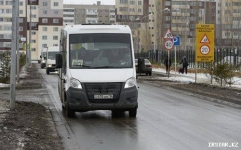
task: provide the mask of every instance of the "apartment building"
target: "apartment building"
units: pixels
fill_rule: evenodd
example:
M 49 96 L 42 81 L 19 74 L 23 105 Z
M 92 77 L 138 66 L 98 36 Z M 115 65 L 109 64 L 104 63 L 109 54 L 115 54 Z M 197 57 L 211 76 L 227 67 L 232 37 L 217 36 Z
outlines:
M 97 4 L 90 5 L 86 5 L 68 4 L 64 4 L 64 16 L 63 21 L 64 19 L 64 25 L 69 24 L 80 24 L 93 23 L 97 23 L 114 24 L 115 22 L 115 6 L 113 5 L 101 5 L 101 1 L 97 1 Z
M 146 17 L 149 13 L 149 0 L 117 0 L 115 1 L 116 5 L 116 23 L 118 24 L 122 24 L 129 25 L 132 30 L 133 36 L 134 48 L 135 52 L 140 52 L 143 47 L 144 44 L 142 43 L 146 42 L 143 37 L 144 37 L 146 32 L 145 28 L 140 29 L 141 25 L 142 27 L 148 24 L 148 17 Z
M 216 23 L 217 21 L 216 32 L 216 41 L 215 41 L 217 48 L 229 48 L 236 49 L 241 46 L 241 10 L 241 1 L 239 0 L 215 0 L 217 1 L 216 6 L 218 8 L 216 12 L 217 16 Z
M 63 8 L 63 25 L 71 25 L 75 24 L 75 9 L 73 8 Z
M 0 51 L 11 50 L 11 46 L 12 26 L 12 0 L 0 0 Z M 20 38 L 23 37 L 27 37 L 27 27 L 26 8 L 26 0 L 19 0 L 19 30 Z M 21 52 L 23 49 L 23 44 L 21 43 L 19 44 Z
M 151 36 L 152 46 L 156 42 L 156 48 L 160 50 L 164 49 L 164 42 L 163 38 L 166 31 L 170 29 L 175 36 L 180 36 L 181 40 L 181 46 L 178 47 L 181 49 L 195 49 L 195 30 L 196 24 L 201 23 L 212 24 L 216 24 L 216 2 L 211 0 L 210 1 L 200 0 L 157 0 L 152 2 L 149 6 L 151 7 L 150 10 L 153 14 L 153 20 L 149 19 L 149 27 Z M 162 11 L 167 7 L 170 11 L 168 12 Z
M 26 41 L 28 45 L 29 43 L 30 19 L 30 10 L 31 12 L 31 42 L 30 46 L 31 50 L 31 60 L 38 60 L 42 49 L 49 46 L 59 46 L 59 41 L 60 31 L 63 25 L 63 0 L 19 0 L 19 31 L 20 37 L 26 37 L 27 41 Z M 0 50 L 11 50 L 11 37 L 12 19 L 11 21 L 12 15 L 12 0 L 0 0 Z M 23 45 L 27 45 L 20 42 L 20 50 L 24 50 Z
M 40 56 L 42 48 L 45 48 L 51 46 L 59 46 L 60 32 L 63 26 L 63 1 L 61 0 L 28 0 L 27 11 L 27 16 L 30 16 L 30 9 L 31 11 L 31 23 L 32 21 L 31 30 L 31 56 L 32 60 L 38 60 Z M 29 31 L 30 17 L 27 17 L 28 25 L 28 39 L 29 37 Z
M 207 1 L 205 0 L 116 0 L 117 18 L 116 20 L 118 24 L 128 24 L 131 28 L 133 32 L 135 52 L 154 50 L 154 47 L 159 50 L 164 50 L 164 42 L 163 38 L 166 31 L 170 29 L 174 35 L 180 35 L 182 42 L 180 49 L 194 49 L 195 45 L 195 27 L 196 23 L 216 23 L 216 2 L 212 0 Z

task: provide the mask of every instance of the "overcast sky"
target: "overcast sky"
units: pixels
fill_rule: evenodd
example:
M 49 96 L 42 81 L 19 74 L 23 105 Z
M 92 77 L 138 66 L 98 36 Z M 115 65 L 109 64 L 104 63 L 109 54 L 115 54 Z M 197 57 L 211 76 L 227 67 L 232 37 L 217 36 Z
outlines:
M 97 3 L 97 1 L 101 1 L 101 5 L 115 5 L 115 0 L 63 0 L 64 4 L 90 4 L 91 5 L 95 3 L 96 5 Z

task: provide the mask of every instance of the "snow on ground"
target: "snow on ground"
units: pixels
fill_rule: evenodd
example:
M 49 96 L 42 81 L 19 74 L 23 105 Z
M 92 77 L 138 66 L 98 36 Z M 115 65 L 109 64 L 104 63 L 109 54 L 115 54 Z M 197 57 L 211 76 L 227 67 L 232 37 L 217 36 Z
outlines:
M 27 72 L 26 67 L 23 67 L 19 75 L 20 78 L 24 78 L 28 75 Z
M 186 83 L 190 83 L 195 82 L 195 73 L 179 74 L 179 73 L 172 70 L 170 73 L 169 79 L 168 77 L 157 77 L 160 79 L 164 80 L 177 81 Z M 211 84 L 211 76 L 209 74 L 199 73 L 197 75 L 197 83 L 206 83 Z M 239 88 L 241 88 L 241 78 L 235 77 L 234 76 L 232 87 Z M 166 70 L 161 68 L 153 68 L 153 72 L 160 73 L 166 73 Z M 213 79 L 213 84 L 217 85 L 221 85 L 220 84 L 216 82 Z
M 0 88 L 3 87 L 10 87 L 10 84 L 8 84 L 0 83 Z

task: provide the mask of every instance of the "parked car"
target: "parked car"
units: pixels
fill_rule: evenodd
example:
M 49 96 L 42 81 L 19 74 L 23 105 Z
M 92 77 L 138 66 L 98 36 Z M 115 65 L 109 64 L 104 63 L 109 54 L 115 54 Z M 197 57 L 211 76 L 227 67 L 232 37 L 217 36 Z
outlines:
M 145 70 L 143 71 L 139 71 L 138 68 L 138 59 L 135 59 L 136 73 L 145 73 L 147 75 L 151 76 L 152 74 L 152 66 L 151 62 L 147 59 L 144 59 L 145 63 Z

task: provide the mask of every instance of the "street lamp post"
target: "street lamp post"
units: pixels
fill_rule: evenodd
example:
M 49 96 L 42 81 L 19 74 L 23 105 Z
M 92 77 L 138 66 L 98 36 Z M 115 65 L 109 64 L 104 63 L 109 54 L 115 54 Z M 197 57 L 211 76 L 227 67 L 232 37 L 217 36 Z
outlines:
M 30 16 L 29 14 L 30 18 L 29 31 L 29 44 L 28 51 L 29 49 L 28 53 L 28 57 L 27 55 L 28 59 L 28 66 L 32 65 L 31 64 L 31 41 L 32 43 L 31 39 L 32 41 L 31 36 L 31 32 L 32 28 L 31 30 L 32 26 L 32 15 L 31 8 L 32 4 L 31 6 L 32 2 L 31 0 L 29 1 L 30 3 Z
M 141 24 L 140 24 L 140 30 L 142 26 L 142 20 L 147 17 L 152 16 L 153 14 L 148 14 L 148 15 L 144 16 L 140 19 L 141 21 L 140 21 Z M 163 11 L 170 11 L 170 9 L 169 8 L 165 8 L 165 9 L 159 11 L 157 13 L 163 12 Z M 140 47 L 139 51 L 141 51 L 141 40 L 139 41 L 139 44 L 140 44 L 139 48 Z M 155 46 L 155 44 L 154 45 Z M 141 39 L 141 38 L 140 38 Z M 155 40 L 154 41 L 155 41 Z M 154 42 L 155 43 L 155 42 Z M 155 49 L 155 48 L 154 49 Z
M 142 26 L 142 20 L 147 17 L 152 16 L 154 14 L 149 14 L 145 16 L 144 16 L 139 20 L 141 20 L 140 25 L 140 30 Z M 140 39 L 139 44 L 140 50 L 139 48 L 139 53 L 141 53 L 141 36 Z M 147 31 L 146 30 L 146 32 L 147 32 Z
M 156 31 L 155 30 L 154 37 L 154 55 L 156 51 L 156 40 L 158 31 Z M 169 8 L 165 8 L 165 9 L 159 11 L 156 13 L 160 13 L 164 11 L 170 11 L 170 9 Z M 156 28 L 154 29 L 156 30 Z

